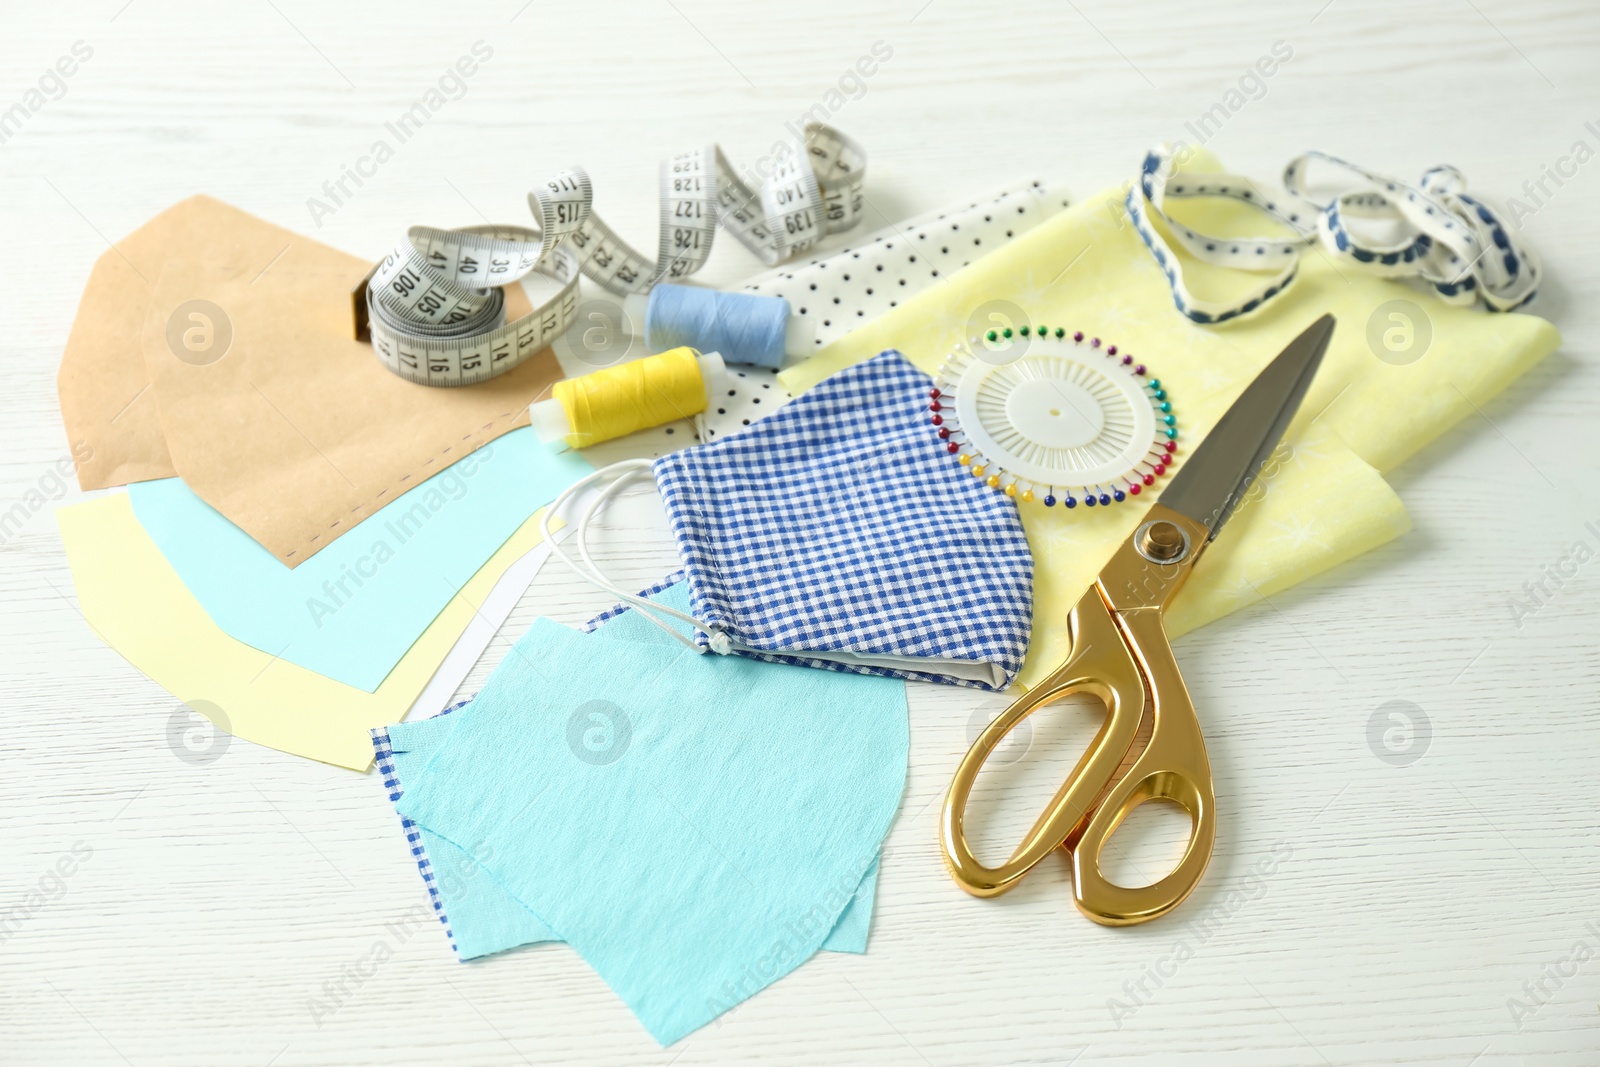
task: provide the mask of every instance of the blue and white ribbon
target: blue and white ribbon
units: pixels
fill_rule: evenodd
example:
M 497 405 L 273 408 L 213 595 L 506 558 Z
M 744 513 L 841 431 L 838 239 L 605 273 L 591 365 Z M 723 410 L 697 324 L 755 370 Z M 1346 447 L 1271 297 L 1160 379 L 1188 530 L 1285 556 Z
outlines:
M 1513 311 L 1535 297 L 1540 269 L 1536 255 L 1518 242 L 1489 206 L 1465 193 L 1465 177 L 1451 166 L 1429 168 L 1416 186 L 1376 174 L 1325 153 L 1310 152 L 1294 158 L 1283 171 L 1284 193 L 1267 195 L 1250 178 L 1217 172 L 1174 173 L 1172 149 L 1163 144 L 1146 153 L 1137 182 L 1129 190 L 1124 203 L 1130 220 L 1168 279 L 1177 309 L 1196 323 L 1217 324 L 1256 311 L 1286 289 L 1296 276 L 1302 251 L 1315 246 L 1335 264 L 1388 278 L 1413 278 L 1430 285 L 1448 302 L 1468 306 L 1481 301 L 1489 311 Z M 1166 214 L 1166 198 L 1229 198 L 1275 220 L 1288 231 L 1288 236 L 1224 237 L 1201 234 Z M 1198 298 L 1186 287 L 1181 259 L 1152 221 L 1157 217 L 1182 251 L 1202 262 L 1270 276 L 1240 298 L 1221 302 Z M 1313 163 L 1321 162 L 1340 172 L 1330 188 L 1319 197 L 1308 182 Z

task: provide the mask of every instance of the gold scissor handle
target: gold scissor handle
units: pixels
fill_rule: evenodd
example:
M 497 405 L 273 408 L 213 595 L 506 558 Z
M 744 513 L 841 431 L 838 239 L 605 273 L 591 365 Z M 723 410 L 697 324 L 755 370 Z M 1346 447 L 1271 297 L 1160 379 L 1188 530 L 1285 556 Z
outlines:
M 992 896 L 1006 891 L 1051 851 L 1062 847 L 1073 860 L 1075 904 L 1089 918 L 1105 925 L 1128 925 L 1156 918 L 1180 904 L 1200 882 L 1216 841 L 1214 788 L 1199 724 L 1164 630 L 1161 613 L 1184 582 L 1207 532 L 1203 526 L 1157 504 L 1148 515 L 1150 522 L 1180 527 L 1186 554 L 1171 564 L 1154 564 L 1130 542 L 1124 545 L 1073 609 L 1069 619 L 1071 647 L 1065 664 L 1009 707 L 981 733 L 960 764 L 946 796 L 941 823 L 941 843 L 947 868 L 961 887 L 978 896 Z M 1076 692 L 1091 692 L 1107 706 L 1107 719 L 1065 782 L 1008 860 L 994 868 L 976 860 L 965 837 L 964 822 L 970 792 L 986 759 L 1017 724 L 1040 707 Z M 1142 802 L 1169 799 L 1187 810 L 1193 825 L 1184 857 L 1171 873 L 1151 885 L 1135 888 L 1117 886 L 1104 877 L 1100 865 L 1101 851 L 1128 814 Z M 1146 716 L 1150 719 L 1149 739 L 1125 774 L 1118 776 Z
M 1086 917 L 1105 925 L 1132 925 L 1162 916 L 1186 899 L 1202 878 L 1214 848 L 1216 825 L 1214 788 L 1207 755 L 1197 717 L 1167 641 L 1158 610 L 1143 610 L 1118 615 L 1150 685 L 1153 725 L 1150 740 L 1131 767 L 1098 804 L 1085 827 L 1067 843 L 1073 860 L 1075 904 Z M 1143 802 L 1164 798 L 1184 808 L 1191 817 L 1191 837 L 1182 859 L 1170 873 L 1151 885 L 1133 888 L 1112 884 L 1100 870 L 1101 851 L 1129 813 Z
M 947 868 L 960 886 L 976 896 L 992 896 L 1004 892 L 1085 823 L 1087 814 L 1128 753 L 1144 710 L 1145 689 L 1136 664 L 1095 586 L 1090 587 L 1069 615 L 1071 651 L 1065 664 L 1008 707 L 979 736 L 961 761 L 947 793 L 941 819 L 941 841 Z M 996 867 L 986 866 L 975 858 L 965 836 L 964 821 L 971 790 L 987 758 L 1017 724 L 1041 707 L 1077 692 L 1090 692 L 1107 706 L 1107 718 L 1068 778 L 1008 860 Z

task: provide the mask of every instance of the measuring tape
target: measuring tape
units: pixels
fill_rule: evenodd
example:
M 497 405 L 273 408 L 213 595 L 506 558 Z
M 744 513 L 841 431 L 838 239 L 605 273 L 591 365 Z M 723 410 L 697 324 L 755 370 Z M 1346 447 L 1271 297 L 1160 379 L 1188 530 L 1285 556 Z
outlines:
M 1295 278 L 1302 250 L 1316 245 L 1334 263 L 1387 278 L 1414 278 L 1431 285 L 1446 302 L 1470 305 L 1481 299 L 1489 311 L 1513 311 L 1535 297 L 1540 270 L 1537 258 L 1517 240 L 1487 205 L 1465 192 L 1465 177 L 1453 167 L 1439 166 L 1426 171 L 1417 185 L 1382 176 L 1328 154 L 1313 151 L 1294 158 L 1284 170 L 1284 193 L 1268 194 L 1247 177 L 1215 172 L 1175 172 L 1172 150 L 1163 144 L 1149 151 L 1124 202 L 1128 216 L 1168 280 L 1177 309 L 1196 323 L 1217 324 L 1253 312 L 1284 291 Z M 1290 236 L 1230 237 L 1200 234 L 1165 211 L 1168 199 L 1225 198 L 1244 205 L 1288 228 Z M 1182 261 L 1152 223 L 1156 217 L 1187 254 L 1204 262 L 1270 276 L 1238 300 L 1222 302 L 1198 298 L 1185 286 Z M 1318 200 L 1310 191 L 1309 172 L 1317 161 L 1342 173 L 1330 197 Z
M 572 324 L 580 273 L 620 296 L 648 292 L 659 280 L 688 278 L 706 262 L 719 224 L 769 267 L 807 250 L 829 234 L 851 228 L 861 219 L 866 155 L 855 141 L 825 124 L 812 123 L 755 191 L 735 172 L 717 145 L 709 145 L 675 155 L 660 164 L 660 229 L 656 259 L 647 258 L 623 240 L 594 213 L 591 180 L 580 166 L 563 171 L 529 193 L 529 205 L 540 227 L 488 226 L 457 230 L 413 226 L 367 280 L 365 315 L 375 353 L 387 369 L 412 382 L 437 386 L 471 385 L 507 372 L 553 341 Z M 506 324 L 503 288 L 536 272 L 555 282 L 556 290 L 524 317 Z
M 374 351 L 387 369 L 417 384 L 445 386 L 471 385 L 507 372 L 565 332 L 575 311 L 580 262 L 571 252 L 559 246 L 560 231 L 490 226 L 455 231 L 415 226 L 377 268 L 366 289 L 368 321 Z M 556 294 L 522 318 L 506 324 L 504 288 L 537 270 L 559 283 Z

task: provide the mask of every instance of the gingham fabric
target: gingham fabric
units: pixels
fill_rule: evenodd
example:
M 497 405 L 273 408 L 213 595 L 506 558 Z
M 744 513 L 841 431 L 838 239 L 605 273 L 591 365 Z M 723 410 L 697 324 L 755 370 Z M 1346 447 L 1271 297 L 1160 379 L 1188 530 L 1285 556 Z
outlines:
M 780 662 L 1002 689 L 1022 666 L 1031 625 L 1033 559 L 1014 503 L 950 462 L 929 421 L 931 379 L 893 349 L 839 373 L 737 435 L 663 456 L 652 464 L 688 581 L 692 613 L 709 628 L 726 634 L 739 652 Z M 912 670 L 817 659 L 806 652 L 911 657 L 928 664 Z M 988 681 L 955 678 L 939 661 L 969 661 L 996 667 Z
M 429 895 L 430 905 L 443 926 L 452 951 L 457 951 L 454 937 L 438 888 L 434 870 L 417 824 L 401 814 L 402 827 L 409 848 Z M 392 743 L 386 726 L 370 730 L 375 752 L 375 762 L 391 804 L 396 803 L 404 793 L 394 766 Z M 447 715 L 471 703 L 469 698 L 440 711 L 440 716 Z

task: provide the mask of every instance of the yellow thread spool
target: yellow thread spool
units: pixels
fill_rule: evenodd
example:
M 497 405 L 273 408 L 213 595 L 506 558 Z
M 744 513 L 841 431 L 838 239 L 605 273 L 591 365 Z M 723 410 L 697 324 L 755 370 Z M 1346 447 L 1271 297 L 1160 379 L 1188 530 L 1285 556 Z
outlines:
M 533 405 L 529 413 L 537 435 L 546 442 L 561 438 L 569 448 L 583 448 L 704 412 L 722 379 L 723 363 L 718 353 L 701 354 L 691 348 L 683 347 L 555 383 L 552 398 Z

